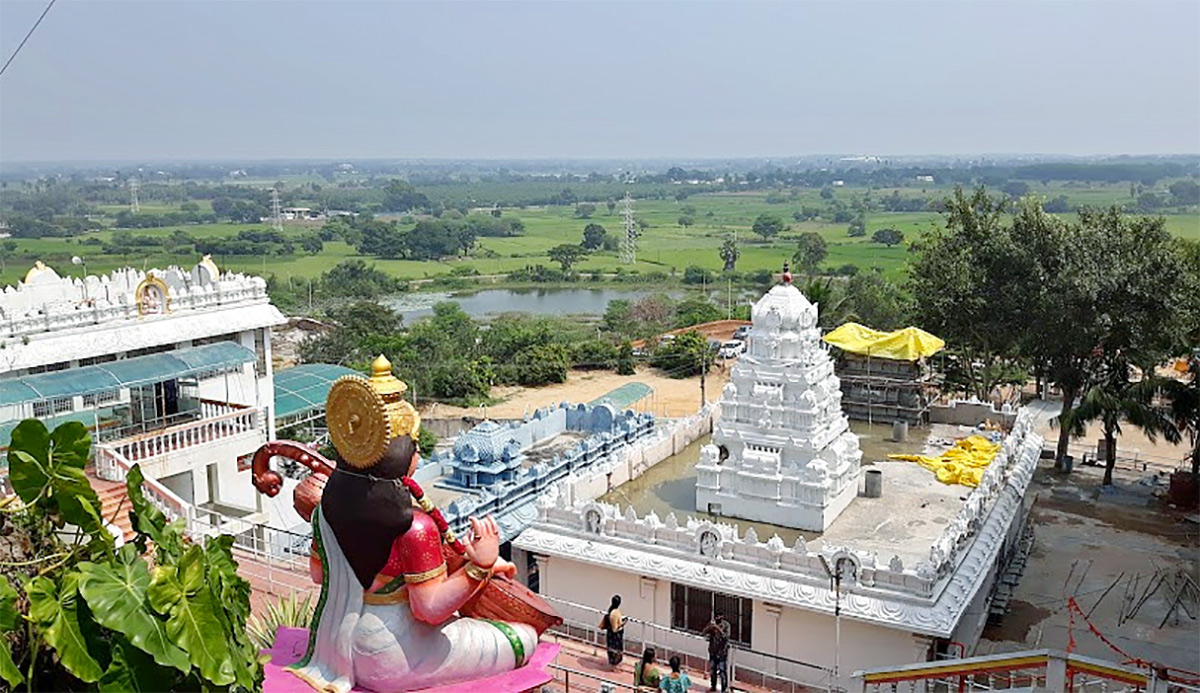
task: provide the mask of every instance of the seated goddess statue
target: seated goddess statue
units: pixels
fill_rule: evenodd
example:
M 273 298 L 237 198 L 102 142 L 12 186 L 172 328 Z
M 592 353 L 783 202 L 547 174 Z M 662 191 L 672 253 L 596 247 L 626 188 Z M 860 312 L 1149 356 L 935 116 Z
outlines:
M 289 669 L 317 690 L 344 693 L 354 688 L 378 691 L 408 691 L 483 678 L 521 667 L 537 647 L 538 631 L 524 623 L 478 619 L 455 615 L 497 576 L 513 577 L 515 566 L 499 557 L 499 531 L 494 518 L 470 519 L 471 534 L 465 542 L 457 541 L 412 478 L 420 459 L 412 436 L 417 427 L 390 426 L 385 415 L 380 437 L 373 413 L 351 400 L 346 411 L 334 411 L 336 395 L 332 390 L 326 414 L 339 455 L 312 516 L 314 539 L 310 566 L 313 578 L 323 586 L 311 627 L 306 655 Z M 449 569 L 443 553 L 443 542 L 455 545 L 467 562 Z M 361 454 L 364 435 L 374 448 L 370 455 Z M 390 437 L 397 428 L 410 433 Z M 362 393 L 362 378 L 354 387 Z

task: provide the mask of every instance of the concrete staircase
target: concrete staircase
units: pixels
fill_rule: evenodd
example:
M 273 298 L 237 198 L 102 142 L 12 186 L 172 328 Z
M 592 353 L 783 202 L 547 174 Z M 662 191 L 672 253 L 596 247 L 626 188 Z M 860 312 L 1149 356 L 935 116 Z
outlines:
M 127 493 L 126 483 L 122 482 L 114 482 L 101 479 L 97 476 L 93 467 L 88 467 L 85 472 L 89 482 L 99 497 L 101 502 L 100 514 L 104 521 L 116 527 L 126 540 L 133 539 L 134 533 L 129 513 L 131 505 Z
M 1005 566 L 994 588 L 993 598 L 989 607 L 989 619 L 994 621 L 1002 618 L 1008 611 L 1012 596 L 1024 572 L 1028 558 L 1034 542 L 1033 523 L 1027 522 L 1013 555 Z

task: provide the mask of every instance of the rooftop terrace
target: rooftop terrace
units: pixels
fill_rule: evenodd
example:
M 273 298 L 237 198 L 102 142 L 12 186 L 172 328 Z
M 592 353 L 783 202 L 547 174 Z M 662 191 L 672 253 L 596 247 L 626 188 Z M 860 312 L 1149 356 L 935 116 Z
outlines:
M 888 460 L 887 454 L 908 453 L 937 454 L 950 447 L 954 441 L 971 434 L 971 430 L 940 424 L 911 431 L 908 442 L 897 443 L 890 440 L 891 427 L 852 420 L 850 429 L 859 436 L 864 468 L 883 470 L 883 492 L 880 498 L 857 497 L 824 534 L 769 524 L 721 517 L 697 510 L 695 502 L 696 467 L 701 448 L 709 442 L 711 436 L 704 436 L 678 453 L 600 498 L 601 502 L 632 507 L 640 517 L 652 511 L 663 517 L 673 512 L 680 518 L 691 516 L 716 522 L 737 524 L 739 536 L 751 527 L 763 541 L 776 534 L 790 547 L 801 536 L 808 542 L 823 541 L 833 545 L 851 544 L 857 549 L 899 555 L 907 565 L 928 557 L 930 546 L 960 510 L 970 489 L 966 487 L 939 483 L 933 473 L 911 462 Z

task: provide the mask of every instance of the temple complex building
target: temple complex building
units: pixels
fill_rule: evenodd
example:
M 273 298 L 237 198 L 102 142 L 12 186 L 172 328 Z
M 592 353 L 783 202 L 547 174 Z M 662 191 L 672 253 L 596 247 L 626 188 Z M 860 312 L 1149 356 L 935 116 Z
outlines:
M 932 472 L 913 462 L 889 458 L 894 454 L 937 456 L 976 431 L 977 421 L 923 426 L 905 440 L 891 439 L 891 427 L 848 420 L 841 408 L 843 392 L 817 328 L 817 309 L 784 276 L 786 280 L 755 303 L 748 351 L 735 367 L 721 399 L 688 419 L 659 422 L 659 428 L 687 442 L 661 462 L 608 465 L 619 475 L 584 469 L 561 480 L 539 498 L 538 518 L 514 540 L 514 559 L 537 564 L 538 587 L 573 628 L 592 629 L 597 617 L 586 605 L 598 606 L 611 594 L 621 594 L 623 612 L 641 626 L 625 634 L 694 658 L 693 665 L 703 666 L 707 647 L 699 634 L 717 610 L 731 622 L 736 667 L 768 685 L 848 686 L 855 670 L 928 661 L 973 650 L 980 637 L 994 597 L 1015 580 L 1029 548 L 1027 491 L 1043 444 L 1029 412 L 1021 411 L 1004 431 L 991 433 L 991 456 L 974 487 L 941 483 Z
M 93 466 L 88 471 L 99 489 L 115 488 L 101 497 L 107 501 L 123 492 L 123 477 L 135 462 L 144 470 L 149 495 L 169 516 L 190 518 L 206 509 L 249 519 L 268 519 L 249 481 L 248 459 L 258 447 L 275 436 L 271 327 L 285 321 L 267 297 L 266 284 L 261 278 L 220 271 L 208 256 L 189 270 L 176 267 L 143 271 L 126 267 L 101 276 L 64 277 L 39 261 L 18 285 L 5 287 L 0 295 L 0 445 L 8 446 L 13 428 L 24 418 L 39 418 L 49 427 L 75 420 L 89 428 L 94 444 Z

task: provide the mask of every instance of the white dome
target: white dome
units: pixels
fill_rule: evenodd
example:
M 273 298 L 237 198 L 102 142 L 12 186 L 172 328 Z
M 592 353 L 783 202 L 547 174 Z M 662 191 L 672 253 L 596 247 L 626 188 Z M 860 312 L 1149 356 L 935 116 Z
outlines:
M 752 321 L 755 328 L 776 331 L 796 331 L 804 329 L 816 323 L 816 307 L 792 284 L 778 284 L 754 304 L 752 311 Z

